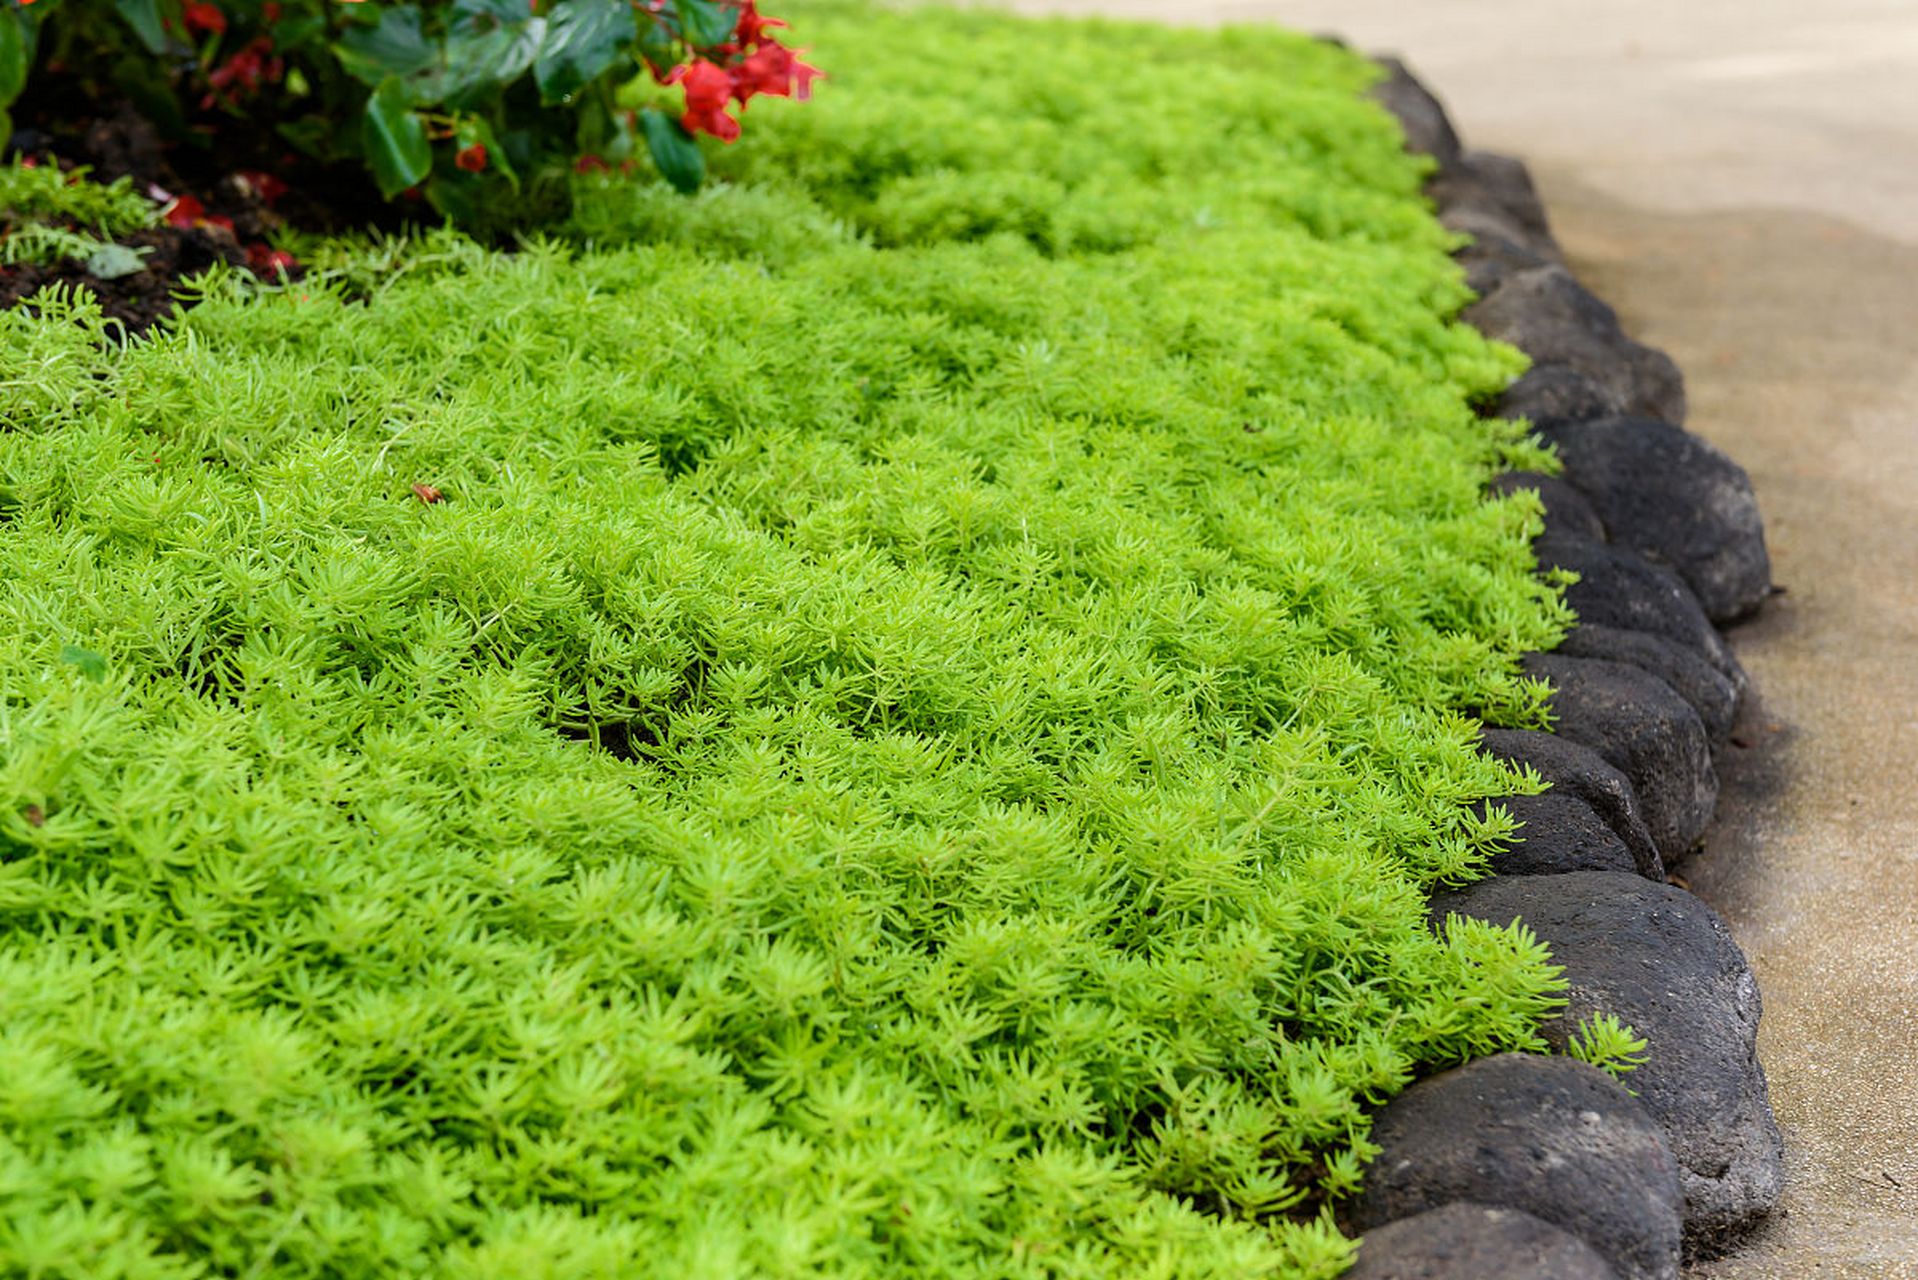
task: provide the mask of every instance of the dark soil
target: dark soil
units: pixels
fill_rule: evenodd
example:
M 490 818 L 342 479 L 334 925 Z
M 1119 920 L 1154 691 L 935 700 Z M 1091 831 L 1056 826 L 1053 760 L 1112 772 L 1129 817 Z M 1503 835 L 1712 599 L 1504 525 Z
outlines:
M 204 216 L 137 232 L 120 242 L 145 251 L 146 269 L 111 280 L 94 276 L 79 260 L 0 267 L 0 308 L 26 304 L 47 284 L 83 286 L 97 296 L 104 314 L 135 335 L 192 302 L 181 290 L 183 281 L 217 263 L 252 269 L 267 279 L 301 278 L 299 265 L 268 262 L 272 236 L 287 226 L 330 232 L 368 228 L 395 229 L 404 219 L 378 197 L 361 171 L 339 172 L 290 153 L 240 145 L 218 147 L 168 141 L 127 102 L 100 102 L 78 82 L 57 75 L 37 77 L 12 112 L 17 127 L 6 148 L 7 155 L 65 168 L 85 166 L 96 181 L 130 178 L 136 189 L 157 199 L 188 196 L 200 203 Z
M 24 264 L 0 268 L 0 308 L 31 304 L 36 293 L 49 284 L 84 286 L 96 296 L 105 316 L 120 323 L 128 334 L 138 334 L 172 312 L 176 305 L 184 305 L 177 292 L 182 280 L 221 262 L 244 267 L 247 258 L 234 237 L 217 228 L 160 226 L 121 239 L 129 247 L 149 249 L 144 270 L 110 280 L 94 276 L 78 260 L 68 259 L 55 266 Z

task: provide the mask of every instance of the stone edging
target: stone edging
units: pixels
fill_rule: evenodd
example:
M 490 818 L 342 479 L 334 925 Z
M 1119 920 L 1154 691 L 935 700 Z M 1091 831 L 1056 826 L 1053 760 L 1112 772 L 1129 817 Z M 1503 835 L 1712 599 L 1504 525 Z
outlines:
M 1772 590 L 1759 514 L 1746 473 L 1714 447 L 1684 431 L 1683 377 L 1669 357 L 1626 338 L 1613 312 L 1569 274 L 1523 163 L 1464 148 L 1438 101 L 1396 60 L 1381 59 L 1388 75 L 1373 97 L 1400 120 L 1410 145 L 1439 164 L 1427 188 L 1445 225 L 1475 238 L 1458 256 L 1478 297 L 1461 318 L 1532 356 L 1534 364 L 1491 408 L 1494 416 L 1529 418 L 1566 463 L 1563 479 L 1522 473 L 1498 477 L 1493 490 L 1536 489 L 1547 509 L 1538 562 L 1581 575 L 1567 595 L 1581 621 L 1557 652 L 1527 655 L 1526 670 L 1552 683 L 1556 732 L 1486 729 L 1483 751 L 1532 768 L 1554 784 L 1545 795 L 1498 800 L 1525 824 L 1525 839 L 1494 859 L 1492 878 L 1431 900 L 1435 923 L 1455 914 L 1503 924 L 1520 918 L 1550 945 L 1569 982 L 1569 1007 L 1540 1031 L 1561 1052 L 1580 1019 L 1602 1010 L 1648 1039 L 1652 1060 L 1621 1083 L 1573 1058 L 1503 1054 L 1418 1082 L 1380 1111 L 1373 1134 L 1382 1149 L 1348 1224 L 1367 1233 L 1352 1280 L 1675 1280 L 1683 1259 L 1721 1254 L 1773 1210 L 1782 1186 L 1782 1145 L 1754 1049 L 1760 996 L 1746 960 L 1713 910 L 1666 879 L 1667 867 L 1690 852 L 1712 816 L 1718 787 L 1711 754 L 1726 743 L 1749 683 L 1715 626 L 1751 614 Z

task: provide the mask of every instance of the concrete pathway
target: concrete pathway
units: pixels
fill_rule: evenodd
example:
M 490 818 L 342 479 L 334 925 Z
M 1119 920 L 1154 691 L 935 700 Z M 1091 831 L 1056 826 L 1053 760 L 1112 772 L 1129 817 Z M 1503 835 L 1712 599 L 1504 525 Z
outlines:
M 1448 103 L 1470 145 L 1508 151 L 1532 163 L 1560 239 L 1580 276 L 1618 308 L 1633 335 L 1671 352 L 1689 376 L 1693 429 L 1723 446 L 1751 471 L 1767 521 L 1776 579 L 1790 590 L 1732 639 L 1764 697 L 1746 749 L 1727 752 L 1724 801 L 1706 853 L 1680 870 L 1725 915 L 1758 971 L 1767 1007 L 1759 1045 L 1790 1150 L 1786 1213 L 1742 1256 L 1693 1269 L 1699 1280 L 1918 1280 L 1918 4 L 1911 0 L 1447 0 L 1034 0 L 1025 7 L 1200 21 L 1274 19 L 1307 31 L 1339 31 L 1362 48 L 1400 51 Z

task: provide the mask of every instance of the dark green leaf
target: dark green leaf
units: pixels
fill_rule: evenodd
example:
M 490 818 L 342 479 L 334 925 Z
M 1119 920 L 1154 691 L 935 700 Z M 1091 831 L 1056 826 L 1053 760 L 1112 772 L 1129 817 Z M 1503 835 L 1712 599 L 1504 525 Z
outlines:
M 698 189 L 705 175 L 704 156 L 695 139 L 681 127 L 679 123 L 656 109 L 648 108 L 640 113 L 641 124 L 653 159 L 661 174 L 679 191 L 690 194 Z
M 101 682 L 106 674 L 106 661 L 102 655 L 77 645 L 67 644 L 61 650 L 60 661 L 64 664 L 76 666 L 87 679 L 96 683 Z
M 166 76 L 163 64 L 143 53 L 130 50 L 113 65 L 112 81 L 117 91 L 123 93 L 146 119 L 156 125 L 167 140 L 202 146 L 205 135 L 190 131 L 180 100 Z
M 411 110 L 405 88 L 397 76 L 388 75 L 369 98 L 362 124 L 362 143 L 376 180 L 383 194 L 389 198 L 421 181 L 431 169 L 431 152 L 423 121 Z
M 420 11 L 413 5 L 402 5 L 381 11 L 377 24 L 350 28 L 333 47 L 342 65 L 351 75 L 369 85 L 379 85 L 389 76 L 408 76 L 428 68 L 436 61 L 438 53 L 435 43 L 423 33 Z
M 25 86 L 30 63 L 28 36 L 22 9 L 11 6 L 0 10 L 0 107 L 4 107 L 18 97 Z
M 281 53 L 297 51 L 310 40 L 325 33 L 325 21 L 317 15 L 286 17 L 273 26 L 273 32 L 275 51 Z
M 519 78 L 534 61 L 546 27 L 543 18 L 508 27 L 496 27 L 483 32 L 450 36 L 445 43 L 445 63 L 435 86 L 434 100 L 456 111 L 475 107 Z M 416 101 L 427 90 L 415 89 Z
M 167 36 L 163 28 L 157 0 L 115 0 L 115 7 L 122 17 L 132 28 L 149 51 L 156 54 L 164 53 L 168 46 Z
M 698 48 L 708 48 L 725 43 L 732 38 L 737 19 L 712 0 L 674 0 L 674 7 L 678 17 L 682 34 L 688 43 Z
M 451 29 L 457 33 L 468 33 L 494 29 L 500 26 L 523 26 L 529 21 L 530 11 L 524 0 L 455 0 L 452 6 L 453 18 Z
M 470 229 L 477 226 L 482 216 L 481 189 L 483 185 L 472 175 L 456 171 L 450 173 L 435 174 L 425 189 L 425 195 L 433 207 L 453 224 Z
M 533 68 L 542 100 L 549 104 L 564 101 L 616 63 L 624 46 L 635 38 L 636 28 L 632 10 L 627 0 L 560 0 L 550 12 L 547 28 Z

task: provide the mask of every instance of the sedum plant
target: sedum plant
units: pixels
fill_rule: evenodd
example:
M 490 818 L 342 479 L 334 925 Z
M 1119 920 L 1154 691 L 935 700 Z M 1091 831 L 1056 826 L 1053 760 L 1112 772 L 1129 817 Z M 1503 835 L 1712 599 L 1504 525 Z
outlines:
M 1610 1013 L 1598 1012 L 1580 1020 L 1567 1045 L 1568 1055 L 1601 1069 L 1620 1079 L 1646 1063 L 1648 1042 L 1631 1027 Z
M 1358 58 L 1284 33 L 1070 25 L 793 0 L 847 62 L 835 93 L 770 119 L 693 200 L 656 185 L 585 182 L 572 229 L 499 254 L 452 230 L 302 250 L 309 277 L 278 288 L 215 272 L 194 309 L 125 345 L 75 296 L 0 316 L 0 1269 L 46 1278 L 449 1279 L 1332 1280 L 1352 1255 L 1329 1210 L 1365 1176 L 1370 1110 L 1420 1072 L 1539 1040 L 1564 985 L 1534 936 L 1474 920 L 1435 934 L 1425 895 L 1479 874 L 1512 819 L 1473 800 L 1537 788 L 1478 753 L 1470 707 L 1508 723 L 1542 724 L 1545 690 L 1521 678 L 1516 655 L 1552 645 L 1568 614 L 1532 571 L 1537 499 L 1485 500 L 1490 474 L 1544 461 L 1517 424 L 1481 421 L 1470 405 L 1510 381 L 1519 359 L 1450 319 L 1469 296 Z M 1111 68 L 1153 68 L 1114 94 Z
M 755 0 L 73 0 L 0 0 L 0 140 L 9 133 L 7 109 L 43 72 L 76 75 L 93 94 L 124 93 L 170 137 L 228 150 L 296 150 L 321 163 L 359 162 L 385 197 L 422 196 L 447 217 L 469 227 L 500 226 L 548 215 L 564 204 L 568 171 L 633 167 L 642 153 L 678 189 L 698 188 L 706 169 L 697 134 L 732 142 L 741 132 L 736 112 L 757 96 L 806 98 L 817 72 L 777 38 L 784 22 L 758 13 Z M 683 96 L 681 107 L 621 107 L 615 93 L 643 73 Z

